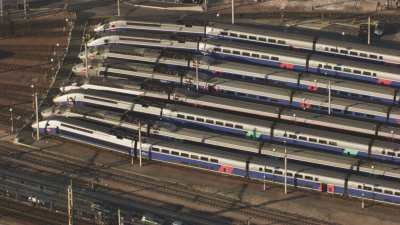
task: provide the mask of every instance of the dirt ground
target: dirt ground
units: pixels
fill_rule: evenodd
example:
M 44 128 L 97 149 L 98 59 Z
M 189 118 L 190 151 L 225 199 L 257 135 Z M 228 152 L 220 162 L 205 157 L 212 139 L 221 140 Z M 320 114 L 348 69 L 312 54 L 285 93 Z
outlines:
M 65 19 L 71 16 L 65 12 L 53 11 L 45 15 L 40 16 L 27 20 L 12 21 L 6 20 L 0 26 L 0 125 L 0 129 L 10 129 L 10 116 L 9 107 L 13 108 L 13 116 L 15 128 L 20 128 L 32 114 L 32 95 L 33 91 L 30 85 L 34 85 L 41 96 L 45 94 L 57 71 L 58 67 L 58 60 L 61 64 L 68 42 L 69 28 Z

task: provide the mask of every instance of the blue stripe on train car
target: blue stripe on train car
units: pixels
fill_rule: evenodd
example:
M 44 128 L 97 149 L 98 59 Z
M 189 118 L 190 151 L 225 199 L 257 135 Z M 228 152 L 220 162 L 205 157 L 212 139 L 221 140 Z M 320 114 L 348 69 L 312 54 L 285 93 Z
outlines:
M 390 202 L 398 204 L 400 204 L 400 196 L 390 195 L 385 194 L 381 193 L 377 193 L 363 190 L 355 189 L 350 189 L 349 187 L 348 194 L 351 196 L 359 197 L 363 198 L 362 197 L 375 200 Z

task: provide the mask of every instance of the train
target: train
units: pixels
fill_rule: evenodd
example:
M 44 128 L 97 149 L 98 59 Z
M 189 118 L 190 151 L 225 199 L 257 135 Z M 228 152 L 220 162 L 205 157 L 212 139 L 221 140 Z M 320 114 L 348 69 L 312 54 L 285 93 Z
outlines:
M 198 59 L 179 57 L 180 53 L 176 53 L 171 56 L 165 54 L 161 55 L 161 52 L 148 49 L 127 48 L 123 49 L 116 47 L 101 51 L 95 50 L 87 55 L 90 60 L 103 60 L 103 66 L 96 67 L 98 73 L 106 73 L 113 68 L 127 64 L 131 65 L 136 61 L 141 61 L 144 63 L 153 63 L 162 66 L 170 67 L 178 71 L 185 70 L 195 70 L 196 66 L 200 72 L 207 73 L 213 76 L 242 80 L 247 82 L 263 84 L 266 83 L 283 87 L 293 88 L 323 94 L 328 94 L 330 88 L 332 95 L 351 99 L 391 105 L 400 103 L 400 98 L 398 89 L 387 86 L 380 86 L 378 87 L 374 84 L 363 83 L 354 81 L 321 76 L 308 73 L 300 73 L 288 70 L 277 68 L 271 68 L 260 66 L 222 60 L 213 60 L 208 57 L 202 57 Z M 73 73 L 83 75 L 85 68 L 81 65 L 76 65 L 73 69 Z M 137 66 L 132 66 L 131 69 L 137 69 Z M 82 53 L 79 58 L 84 58 Z M 154 65 L 153 68 L 158 68 Z
M 190 167 L 202 169 L 232 176 L 244 177 L 256 180 L 284 183 L 285 177 L 288 185 L 296 187 L 334 194 L 359 198 L 363 198 L 386 203 L 396 204 L 400 204 L 400 190 L 397 182 L 375 177 L 368 177 L 356 175 L 350 175 L 344 172 L 340 172 L 298 164 L 294 162 L 289 162 L 286 168 L 282 166 L 282 160 L 278 161 L 271 158 L 267 160 L 259 156 L 222 151 L 216 149 L 176 142 L 164 141 L 148 138 L 143 138 L 139 141 L 135 136 L 128 132 L 117 135 L 113 134 L 109 126 L 92 123 L 74 118 L 54 117 L 39 122 L 39 124 L 33 123 L 31 128 L 39 127 L 40 133 L 55 136 L 91 145 L 124 154 L 133 156 L 135 153 L 148 159 Z
M 317 114 L 310 112 L 301 110 L 291 109 L 285 107 L 262 104 L 239 100 L 204 94 L 200 94 L 194 90 L 190 89 L 175 87 L 165 87 L 164 83 L 144 82 L 139 82 L 109 77 L 107 79 L 96 77 L 92 77 L 83 83 L 74 83 L 60 88 L 61 93 L 66 93 L 73 90 L 92 90 L 103 91 L 107 93 L 113 93 L 143 97 L 174 103 L 181 103 L 193 106 L 207 108 L 211 108 L 240 113 L 252 116 L 256 116 L 266 118 L 279 119 L 296 123 L 333 129 L 349 132 L 379 137 L 383 139 L 400 140 L 400 128 L 386 124 L 382 124 L 378 125 L 372 122 L 352 120 L 346 118 L 334 117 L 327 115 Z
M 139 113 L 165 121 L 179 124 L 186 126 L 207 129 L 253 139 L 265 141 L 272 141 L 307 147 L 332 152 L 365 158 L 370 158 L 395 163 L 400 162 L 400 145 L 393 142 L 384 141 L 350 135 L 337 132 L 327 131 L 304 127 L 296 125 L 291 125 L 280 122 L 265 120 L 226 113 L 190 107 L 188 106 L 145 102 L 141 104 L 140 99 L 133 101 L 131 96 L 126 96 L 113 93 L 104 93 L 100 91 L 75 91 L 57 96 L 53 99 L 54 104 L 95 105 Z
M 355 173 L 359 173 L 384 176 L 394 178 L 400 178 L 400 174 L 397 170 L 398 166 L 390 164 L 373 161 L 368 161 L 342 155 L 335 155 L 319 151 L 315 151 L 310 149 L 265 142 L 260 142 L 256 140 L 251 140 L 211 131 L 206 131 L 182 127 L 162 121 L 154 120 L 142 120 L 142 126 L 140 129 L 139 122 L 142 118 L 130 113 L 107 110 L 91 106 L 81 106 L 77 107 L 61 105 L 42 110 L 41 114 L 44 119 L 56 116 L 79 118 L 86 121 L 109 125 L 132 132 L 142 131 L 145 136 L 160 138 L 164 140 L 170 140 L 182 142 L 195 143 L 225 150 L 237 152 L 245 152 L 281 158 L 287 157 L 287 159 L 323 167 L 331 167 L 343 170 L 348 171 L 349 169 Z
M 400 119 L 400 113 L 397 107 L 387 106 L 348 99 L 315 93 L 277 87 L 271 84 L 257 84 L 234 80 L 226 78 L 214 77 L 199 72 L 197 75 L 193 72 L 177 71 L 175 70 L 158 72 L 152 71 L 141 71 L 138 67 L 125 64 L 115 66 L 103 67 L 99 72 L 100 75 L 106 77 L 116 77 L 132 79 L 144 79 L 159 80 L 172 84 L 195 88 L 200 92 L 218 96 L 223 96 L 231 98 L 266 104 L 271 104 L 285 106 L 328 115 L 347 117 L 383 123 L 399 124 Z
M 375 65 L 364 62 L 352 60 L 336 58 L 326 56 L 314 55 L 298 52 L 294 52 L 287 50 L 262 47 L 244 43 L 237 43 L 228 41 L 214 40 L 201 41 L 197 42 L 190 41 L 186 42 L 164 39 L 154 37 L 150 38 L 113 35 L 90 40 L 87 45 L 92 47 L 116 45 L 121 47 L 130 46 L 157 48 L 187 51 L 188 52 L 199 53 L 221 59 L 251 63 L 259 65 L 270 66 L 300 72 L 307 72 L 326 76 L 330 76 L 361 81 L 383 85 L 396 87 L 400 87 L 399 71 L 397 67 L 382 65 Z
M 215 23 L 203 26 L 196 26 L 188 24 L 184 25 L 162 23 L 156 22 L 133 21 L 121 20 L 116 20 L 103 24 L 99 24 L 93 30 L 98 33 L 102 32 L 131 31 L 164 32 L 182 35 L 196 35 L 209 38 L 214 38 L 232 40 L 259 44 L 277 47 L 284 47 L 290 49 L 297 49 L 309 52 L 356 59 L 374 62 L 400 65 L 400 49 L 385 48 L 357 43 L 353 42 L 330 39 L 316 36 L 290 32 L 284 32 L 275 30 L 254 28 L 250 26 L 243 26 Z

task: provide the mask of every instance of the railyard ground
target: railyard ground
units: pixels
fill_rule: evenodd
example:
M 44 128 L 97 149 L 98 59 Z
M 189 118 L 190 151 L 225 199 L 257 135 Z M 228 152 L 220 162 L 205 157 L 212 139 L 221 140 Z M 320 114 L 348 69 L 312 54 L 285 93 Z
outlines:
M 95 162 L 113 166 L 149 176 L 176 182 L 192 187 L 200 192 L 228 196 L 239 201 L 322 219 L 328 221 L 343 224 L 361 224 L 366 225 L 385 224 L 400 224 L 400 219 L 398 215 L 399 207 L 371 203 L 367 203 L 367 208 L 361 209 L 359 200 L 350 200 L 318 193 L 291 189 L 288 195 L 283 195 L 283 186 L 268 184 L 267 192 L 262 191 L 263 184 L 242 179 L 234 178 L 192 169 L 182 169 L 181 167 L 153 162 L 145 162 L 145 167 L 139 168 L 135 160 L 135 166 L 129 166 L 129 159 L 105 151 L 74 143 L 50 139 L 46 139 L 39 143 L 35 144 L 49 151 L 81 159 L 83 164 L 89 164 Z M 29 120 L 32 113 L 30 84 L 35 83 L 44 93 L 51 82 L 49 78 L 52 72 L 51 64 L 46 64 L 51 58 L 53 48 L 58 42 L 62 47 L 55 51 L 65 50 L 66 36 L 61 26 L 55 26 L 46 31 L 44 26 L 39 30 L 33 26 L 29 32 L 16 29 L 17 37 L 2 36 L 0 40 L 0 50 L 5 57 L 0 58 L 1 73 L 0 82 L 1 91 L 0 104 L 3 108 L 0 136 L 8 136 L 10 124 L 7 108 L 20 102 L 15 116 L 17 125 L 22 126 Z M 293 26 L 316 30 L 325 30 L 352 35 L 356 34 L 360 23 L 366 23 L 366 16 L 354 18 L 338 18 L 332 19 L 321 13 L 315 13 L 312 6 L 316 4 L 330 3 L 326 7 L 336 5 L 336 9 L 351 14 L 358 11 L 369 12 L 378 18 L 375 12 L 376 1 L 349 1 L 342 6 L 338 4 L 330 4 L 340 1 L 278 1 L 274 0 L 258 4 L 237 5 L 238 23 L 255 23 L 260 24 Z M 121 9 L 124 16 L 146 19 L 154 19 L 161 15 L 172 20 L 192 12 L 183 12 L 167 11 L 136 7 L 125 6 Z M 107 17 L 115 13 L 113 1 L 105 0 L 101 2 L 88 0 L 72 0 L 71 3 L 84 3 L 80 9 L 92 17 Z M 222 10 L 216 6 L 210 8 L 209 19 L 230 21 L 229 9 Z M 382 39 L 400 41 L 400 35 L 398 22 L 392 20 L 393 30 Z M 310 17 L 296 16 L 289 11 L 298 12 L 302 10 L 314 15 Z M 254 18 L 246 16 L 245 12 L 262 12 L 265 16 Z M 400 10 L 385 11 L 381 13 L 394 16 L 400 16 Z M 12 217 L 0 217 L 0 223 L 11 224 Z M 268 16 L 268 12 L 276 11 L 277 7 L 283 16 Z M 64 20 L 66 15 L 61 13 L 52 20 Z M 51 18 L 43 17 L 42 24 L 46 24 Z M 32 66 L 32 69 L 20 69 L 24 66 Z M 216 13 L 221 13 L 220 17 L 216 18 Z M 360 2 L 359 7 L 353 2 Z M 11 144 L 7 141 L 1 144 Z M 20 87 L 23 91 L 19 92 Z

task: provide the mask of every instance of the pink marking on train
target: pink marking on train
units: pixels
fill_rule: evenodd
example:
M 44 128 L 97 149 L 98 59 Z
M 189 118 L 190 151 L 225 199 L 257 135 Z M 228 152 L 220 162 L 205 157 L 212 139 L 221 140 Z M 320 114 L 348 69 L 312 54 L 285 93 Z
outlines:
M 308 85 L 308 90 L 313 92 L 318 90 L 318 87 L 315 85 L 310 85 L 309 87 Z
M 280 66 L 280 68 L 287 69 L 292 69 L 290 70 L 294 69 L 294 65 L 293 64 L 285 63 L 281 63 Z
M 219 172 L 223 173 L 232 174 L 233 170 L 233 167 L 228 165 L 221 165 L 219 168 Z
M 378 79 L 378 84 L 385 85 L 387 86 L 392 84 L 393 81 L 389 80 L 382 79 Z

